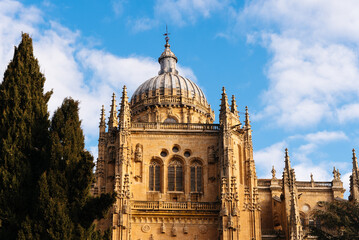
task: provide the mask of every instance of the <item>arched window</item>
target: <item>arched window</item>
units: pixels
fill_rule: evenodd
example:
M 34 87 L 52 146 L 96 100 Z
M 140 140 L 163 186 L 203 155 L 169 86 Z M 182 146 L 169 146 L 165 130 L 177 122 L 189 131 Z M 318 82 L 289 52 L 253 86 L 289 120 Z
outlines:
M 183 191 L 183 167 L 180 161 L 174 160 L 169 164 L 168 169 L 168 191 Z
M 202 192 L 202 166 L 200 162 L 198 161 L 194 161 L 191 166 L 190 170 L 191 178 L 191 192 Z
M 164 123 L 177 123 L 176 119 L 172 117 L 168 117 L 168 118 L 164 120 Z
M 160 191 L 160 169 L 161 171 L 160 165 L 158 162 L 154 161 L 152 161 L 149 167 L 149 190 L 152 191 Z

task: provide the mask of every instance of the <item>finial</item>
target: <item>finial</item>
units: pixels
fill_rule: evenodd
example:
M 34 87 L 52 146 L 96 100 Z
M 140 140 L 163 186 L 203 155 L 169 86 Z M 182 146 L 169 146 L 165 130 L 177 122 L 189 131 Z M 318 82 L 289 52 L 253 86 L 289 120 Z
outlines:
M 127 88 L 125 84 L 123 87 L 123 95 L 126 95 L 127 97 Z
M 237 105 L 236 102 L 235 97 L 236 96 L 232 95 L 231 109 L 232 110 L 230 111 L 236 115 L 238 115 Z
M 272 175 L 272 179 L 276 179 L 276 171 L 274 165 L 272 167 L 272 172 L 271 170 Z
M 112 101 L 110 113 L 109 122 L 108 121 L 109 128 L 113 128 L 118 126 L 117 117 L 116 100 L 116 96 L 114 92 L 112 96 Z
M 285 168 L 289 170 L 290 168 L 291 170 L 290 162 L 289 153 L 288 152 L 288 148 L 286 148 L 285 151 Z
M 229 110 L 228 98 L 225 90 L 225 87 L 222 87 L 222 94 L 221 103 L 220 108 L 221 106 L 220 112 L 228 112 Z
M 354 147 L 352 151 L 353 153 L 353 158 L 352 156 L 353 164 L 353 171 L 354 169 L 357 170 L 358 168 L 358 164 L 356 155 Z
M 170 47 L 169 43 L 168 43 L 170 38 L 169 37 L 170 33 L 168 32 L 167 23 L 166 26 L 166 32 L 163 34 L 165 37 L 166 44 L 165 45 L 166 49 L 168 47 L 169 48 Z
M 352 160 L 353 158 L 353 164 L 355 160 L 356 163 L 357 162 L 356 153 L 355 154 L 355 150 L 353 147 L 352 153 L 353 151 L 353 156 Z
M 250 128 L 250 122 L 249 117 L 248 108 L 246 105 L 245 110 L 245 126 L 248 128 Z
M 123 88 L 121 100 L 121 104 L 120 104 L 121 106 L 121 110 L 125 104 L 126 106 L 127 104 L 128 99 L 127 92 L 127 88 L 125 84 L 123 87 Z
M 104 106 L 103 104 L 101 110 L 100 123 L 100 127 L 105 127 L 106 125 L 105 110 Z

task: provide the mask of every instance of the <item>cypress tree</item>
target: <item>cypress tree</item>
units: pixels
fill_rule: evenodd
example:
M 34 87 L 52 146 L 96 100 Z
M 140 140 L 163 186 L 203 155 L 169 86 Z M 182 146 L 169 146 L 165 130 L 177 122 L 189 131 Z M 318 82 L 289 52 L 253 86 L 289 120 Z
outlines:
M 94 228 L 93 223 L 96 218 L 102 218 L 106 212 L 113 203 L 115 199 L 115 195 L 104 194 L 96 198 L 90 196 L 90 188 L 93 181 L 93 174 L 92 170 L 94 166 L 93 158 L 89 152 L 85 149 L 83 132 L 81 128 L 81 122 L 79 119 L 79 111 L 78 102 L 70 98 L 66 98 L 63 102 L 62 106 L 56 110 L 53 116 L 50 129 L 51 143 L 51 154 L 48 172 L 39 182 L 39 196 L 37 212 L 39 213 L 38 219 L 41 219 L 34 228 L 40 230 L 36 233 L 43 239 L 91 239 L 94 234 Z M 34 235 L 29 234 L 25 235 L 27 239 Z
M 45 78 L 40 71 L 37 59 L 33 55 L 32 41 L 28 34 L 22 34 L 22 40 L 19 46 L 15 49 L 14 58 L 10 63 L 4 75 L 4 79 L 0 86 L 0 239 L 55 239 L 107 239 L 108 235 L 103 236 L 100 232 L 94 230 L 94 220 L 103 216 L 116 199 L 114 194 L 104 194 L 96 198 L 90 196 L 90 189 L 93 178 L 93 158 L 89 152 L 85 150 L 84 137 L 79 118 L 78 102 L 71 99 L 65 99 L 61 107 L 56 110 L 50 125 L 47 104 L 52 92 L 44 93 L 44 86 Z
M 28 34 L 22 34 L 22 41 L 15 49 L 13 60 L 9 64 L 4 74 L 4 78 L 0 86 L 0 223 L 0 239 L 15 239 L 22 224 L 27 219 L 31 219 L 34 213 L 32 207 L 36 198 L 33 192 L 43 171 L 47 168 L 49 133 L 49 123 L 47 105 L 51 92 L 44 93 L 44 86 L 45 78 L 41 71 L 37 60 L 33 54 L 32 40 Z

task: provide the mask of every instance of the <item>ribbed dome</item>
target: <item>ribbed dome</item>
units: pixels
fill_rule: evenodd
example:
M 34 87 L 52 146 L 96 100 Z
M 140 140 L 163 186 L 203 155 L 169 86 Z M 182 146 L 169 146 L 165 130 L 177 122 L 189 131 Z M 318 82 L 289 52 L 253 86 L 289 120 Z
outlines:
M 132 96 L 131 101 L 131 109 L 133 117 L 136 116 L 137 121 L 160 121 L 161 117 L 166 116 L 172 118 L 176 118 L 177 122 L 188 123 L 194 121 L 205 123 L 210 123 L 214 121 L 214 113 L 211 109 L 202 90 L 192 81 L 184 77 L 179 75 L 176 66 L 178 60 L 174 53 L 171 50 L 168 42 L 169 38 L 167 36 L 166 39 L 165 49 L 159 58 L 160 68 L 158 75 L 146 81 L 138 87 Z M 156 115 L 156 119 L 152 117 Z M 158 112 L 158 108 L 161 113 Z
M 137 88 L 132 97 L 131 103 L 134 104 L 144 98 L 148 98 L 154 96 L 170 96 L 192 98 L 205 105 L 207 105 L 207 101 L 204 94 L 200 88 L 192 81 L 175 73 L 167 72 L 152 78 L 146 81 Z

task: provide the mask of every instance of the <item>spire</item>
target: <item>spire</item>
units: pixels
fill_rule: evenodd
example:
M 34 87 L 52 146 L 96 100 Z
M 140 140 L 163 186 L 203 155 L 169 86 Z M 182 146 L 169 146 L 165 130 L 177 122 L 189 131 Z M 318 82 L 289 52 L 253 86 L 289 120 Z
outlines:
M 121 129 L 129 127 L 131 122 L 131 115 L 130 110 L 127 93 L 127 89 L 125 85 L 123 88 L 121 101 L 120 108 L 119 117 L 120 127 Z
M 290 159 L 289 157 L 288 150 L 286 147 L 285 152 L 285 169 L 290 171 L 291 169 Z
M 357 158 L 355 153 L 355 149 L 353 149 L 352 152 L 353 152 L 352 163 L 353 165 L 352 170 L 352 174 L 350 177 L 350 193 L 349 200 L 359 202 L 359 175 Z
M 166 43 L 164 46 L 165 48 L 164 52 L 162 53 L 158 60 L 161 66 L 161 70 L 159 71 L 159 75 L 166 73 L 173 73 L 178 74 L 178 72 L 176 69 L 176 64 L 178 61 L 178 60 L 174 53 L 171 51 L 169 41 L 169 37 L 170 33 L 168 33 L 167 26 L 166 27 L 166 33 L 164 34 Z
M 245 110 L 245 124 L 246 128 L 250 128 L 251 127 L 249 117 L 248 108 L 246 105 Z
M 102 105 L 101 113 L 100 122 L 100 126 L 99 124 L 100 130 L 100 132 L 105 132 L 106 127 L 105 110 L 104 105 Z
M 358 169 L 358 164 L 356 155 L 354 147 L 352 151 L 353 153 L 353 158 L 352 156 L 353 162 L 352 161 L 353 165 L 353 172 L 355 170 L 357 173 Z
M 225 89 L 225 87 L 223 87 L 222 90 L 222 94 L 221 103 L 220 107 L 221 107 L 220 111 L 222 112 L 223 111 L 228 111 L 229 109 L 228 99 Z
M 232 113 L 236 115 L 238 115 L 237 105 L 236 102 L 235 97 L 236 96 L 232 95 L 231 110 Z
M 127 104 L 128 104 L 127 88 L 125 85 L 124 85 L 122 93 L 121 102 L 121 108 Z
M 117 111 L 116 106 L 116 98 L 115 93 L 113 93 L 112 98 L 112 102 L 111 107 L 109 120 L 108 124 L 109 128 L 110 129 L 118 127 Z

